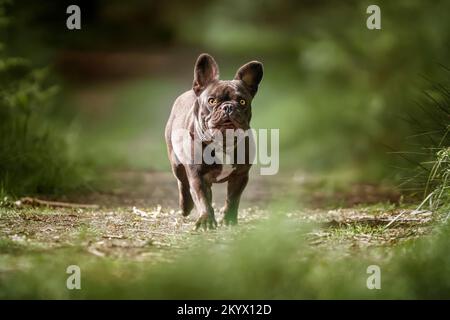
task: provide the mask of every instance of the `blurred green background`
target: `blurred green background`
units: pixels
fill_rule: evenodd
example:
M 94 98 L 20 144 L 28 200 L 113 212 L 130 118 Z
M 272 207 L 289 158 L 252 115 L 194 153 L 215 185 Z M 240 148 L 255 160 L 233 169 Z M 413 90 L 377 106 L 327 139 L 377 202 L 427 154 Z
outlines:
M 372 1 L 254 1 L 138 1 L 50 1 L 43 3 L 26 0 L 12 2 L 6 6 L 5 19 L 9 21 L 2 29 L 3 55 L 27 58 L 34 68 L 50 67 L 50 83 L 57 84 L 59 90 L 43 118 L 54 133 L 63 137 L 76 170 L 60 169 L 79 175 L 83 164 L 94 177 L 98 168 L 113 168 L 169 170 L 163 137 L 163 129 L 174 99 L 191 86 L 193 66 L 198 53 L 210 52 L 220 64 L 222 78 L 230 79 L 241 64 L 254 59 L 264 62 L 265 75 L 254 105 L 253 128 L 280 128 L 280 163 L 282 172 L 300 171 L 325 175 L 342 174 L 350 179 L 368 182 L 397 181 L 403 168 L 417 161 L 418 156 L 411 152 L 412 162 L 392 153 L 417 148 L 408 136 L 418 132 L 407 119 L 423 115 L 416 105 L 425 91 L 433 93 L 431 80 L 449 79 L 444 67 L 449 57 L 449 1 L 380 1 L 382 30 L 368 30 L 366 26 L 366 9 Z M 81 7 L 82 29 L 70 31 L 66 27 L 66 7 L 72 3 Z M 38 188 L 31 183 L 27 191 L 55 191 L 50 187 Z

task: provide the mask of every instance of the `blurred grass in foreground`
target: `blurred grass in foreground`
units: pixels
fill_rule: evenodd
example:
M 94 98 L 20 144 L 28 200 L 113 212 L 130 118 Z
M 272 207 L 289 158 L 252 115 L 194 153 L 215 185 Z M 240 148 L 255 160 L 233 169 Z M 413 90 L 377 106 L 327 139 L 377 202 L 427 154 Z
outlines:
M 448 222 L 437 227 L 433 236 L 407 241 L 394 248 L 382 246 L 354 252 L 350 256 L 332 248 L 315 248 L 307 244 L 306 237 L 314 226 L 287 219 L 281 216 L 275 216 L 258 224 L 254 229 L 231 238 L 226 237 L 238 229 L 222 230 L 224 240 L 210 242 L 207 233 L 188 237 L 191 248 L 177 254 L 173 261 L 154 264 L 136 261 L 96 257 L 87 253 L 80 247 L 63 248 L 51 251 L 37 248 L 14 246 L 7 240 L 0 241 L 0 264 L 3 270 L 0 275 L 0 298 L 51 298 L 56 299 L 105 298 L 202 299 L 226 298 L 241 299 L 299 299 L 398 298 L 402 299 L 431 298 L 443 299 L 449 298 L 450 284 L 446 271 L 450 269 L 449 243 L 450 226 Z M 81 290 L 66 290 L 66 270 L 71 263 L 81 267 Z M 366 286 L 368 265 L 378 265 L 381 269 L 381 290 L 369 290 Z

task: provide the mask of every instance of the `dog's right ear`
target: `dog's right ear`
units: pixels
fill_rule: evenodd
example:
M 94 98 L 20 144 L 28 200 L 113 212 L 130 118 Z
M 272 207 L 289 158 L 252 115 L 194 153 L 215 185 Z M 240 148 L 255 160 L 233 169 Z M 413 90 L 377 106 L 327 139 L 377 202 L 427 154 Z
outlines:
M 199 56 L 195 65 L 194 73 L 193 90 L 198 97 L 204 89 L 212 82 L 219 80 L 219 70 L 218 66 L 213 57 L 208 54 L 204 53 Z

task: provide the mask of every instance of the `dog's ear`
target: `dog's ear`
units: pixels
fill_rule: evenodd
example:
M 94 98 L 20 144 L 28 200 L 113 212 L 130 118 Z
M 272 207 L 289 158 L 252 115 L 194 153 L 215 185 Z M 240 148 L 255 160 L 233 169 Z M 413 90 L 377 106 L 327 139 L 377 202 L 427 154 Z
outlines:
M 247 88 L 252 96 L 256 96 L 255 95 L 258 89 L 259 83 L 261 82 L 263 75 L 263 66 L 261 62 L 255 61 L 251 61 L 240 68 L 237 72 L 234 79 L 237 80 L 241 80 Z
M 219 80 L 219 70 L 218 66 L 213 57 L 208 54 L 204 53 L 199 56 L 195 65 L 194 73 L 193 90 L 198 97 L 204 89 L 212 82 Z

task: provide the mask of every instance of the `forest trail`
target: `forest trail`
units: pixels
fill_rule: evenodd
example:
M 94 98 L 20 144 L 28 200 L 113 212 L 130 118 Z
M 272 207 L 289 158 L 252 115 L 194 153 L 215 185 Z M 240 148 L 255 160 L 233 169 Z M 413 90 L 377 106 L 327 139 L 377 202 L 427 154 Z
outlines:
M 73 195 L 56 199 L 73 203 L 97 204 L 100 208 L 55 208 L 42 206 L 34 207 L 24 204 L 16 203 L 2 210 L 0 217 L 0 234 L 10 242 L 37 250 L 51 251 L 59 248 L 76 247 L 87 253 L 100 257 L 122 258 L 155 262 L 175 259 L 178 252 L 208 241 L 224 243 L 240 234 L 251 232 L 260 222 L 276 217 L 281 217 L 294 223 L 313 222 L 315 227 L 307 234 L 310 245 L 334 249 L 339 245 L 343 254 L 369 247 L 391 245 L 429 233 L 431 229 L 432 213 L 427 211 L 416 211 L 404 205 L 388 204 L 396 194 L 374 186 L 356 186 L 345 193 L 325 193 L 312 179 L 294 175 L 281 177 L 254 176 L 244 194 L 239 215 L 239 227 L 219 226 L 217 230 L 204 232 L 193 230 L 196 214 L 194 210 L 188 218 L 183 218 L 177 209 L 177 191 L 174 177 L 170 173 L 158 172 L 121 172 L 115 174 L 113 186 L 107 191 L 98 191 L 83 195 Z M 217 213 L 224 200 L 226 186 L 222 184 L 213 186 L 214 206 Z M 340 198 L 343 206 L 329 204 L 332 197 Z M 391 226 L 385 228 L 396 216 L 400 216 Z

